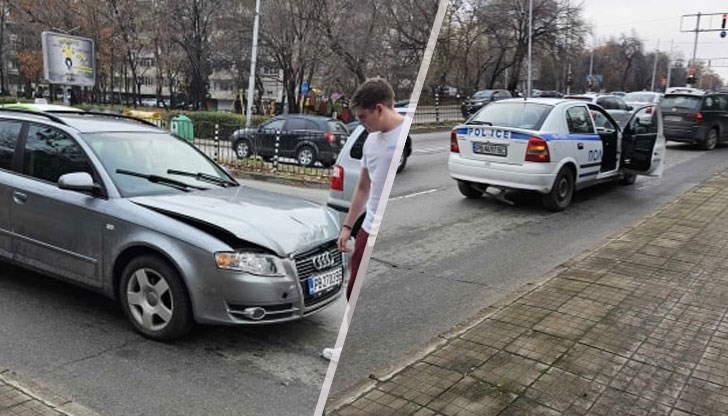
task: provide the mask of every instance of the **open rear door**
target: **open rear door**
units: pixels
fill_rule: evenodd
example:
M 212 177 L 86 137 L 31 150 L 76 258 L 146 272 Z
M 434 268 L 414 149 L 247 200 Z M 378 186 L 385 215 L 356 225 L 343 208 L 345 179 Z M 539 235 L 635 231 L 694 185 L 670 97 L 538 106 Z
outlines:
M 622 145 L 621 166 L 623 170 L 647 176 L 661 177 L 664 169 L 664 161 L 666 153 L 666 140 L 663 133 L 663 121 L 659 106 L 643 106 L 635 108 L 629 120 L 625 125 L 622 136 Z

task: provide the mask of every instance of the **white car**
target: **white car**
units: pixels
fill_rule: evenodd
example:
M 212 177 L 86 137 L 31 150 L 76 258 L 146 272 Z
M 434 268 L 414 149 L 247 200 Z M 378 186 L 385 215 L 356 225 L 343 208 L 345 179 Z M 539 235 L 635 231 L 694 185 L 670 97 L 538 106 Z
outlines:
M 455 179 L 462 194 L 469 198 L 480 198 L 489 186 L 501 189 L 531 190 L 541 193 L 544 206 L 551 211 L 560 211 L 568 207 L 575 190 L 606 181 L 621 180 L 626 184 L 633 184 L 637 175 L 661 176 L 666 149 L 661 117 L 646 117 L 644 108 L 636 108 L 623 129 L 601 106 L 581 101 L 553 98 L 501 100 L 485 107 L 464 124 L 453 128 L 451 135 L 451 151 L 448 164 L 450 175 Z

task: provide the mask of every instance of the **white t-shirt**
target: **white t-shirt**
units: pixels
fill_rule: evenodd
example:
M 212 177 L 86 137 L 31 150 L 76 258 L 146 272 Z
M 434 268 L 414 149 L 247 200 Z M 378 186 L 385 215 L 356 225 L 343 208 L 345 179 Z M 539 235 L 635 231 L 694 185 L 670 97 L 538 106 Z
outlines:
M 376 212 L 398 140 L 404 121 L 395 128 L 385 133 L 379 132 L 374 132 L 369 134 L 363 147 L 362 167 L 368 169 L 369 176 L 371 183 L 370 192 L 366 207 L 366 215 L 362 227 L 367 233 L 371 233 L 375 218 Z M 381 223 L 381 218 L 378 218 L 377 224 Z

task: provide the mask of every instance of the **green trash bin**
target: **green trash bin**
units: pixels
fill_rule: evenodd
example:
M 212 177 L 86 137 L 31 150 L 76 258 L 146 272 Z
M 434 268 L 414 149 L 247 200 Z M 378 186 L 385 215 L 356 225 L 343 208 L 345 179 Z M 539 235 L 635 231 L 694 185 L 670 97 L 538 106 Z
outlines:
M 189 142 L 194 142 L 194 128 L 192 120 L 188 117 L 182 114 L 173 117 L 170 121 L 170 132 L 174 135 L 183 139 Z

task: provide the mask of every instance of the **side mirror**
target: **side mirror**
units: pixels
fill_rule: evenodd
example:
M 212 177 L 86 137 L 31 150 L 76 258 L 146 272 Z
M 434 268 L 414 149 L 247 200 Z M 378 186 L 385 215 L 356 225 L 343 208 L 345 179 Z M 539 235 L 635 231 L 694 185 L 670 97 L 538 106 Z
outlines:
M 86 172 L 75 172 L 62 175 L 58 181 L 58 186 L 60 189 L 76 191 L 88 193 L 92 193 L 99 187 L 93 181 L 91 175 Z
M 627 105 L 627 110 L 629 111 L 631 111 L 635 108 L 631 105 Z

